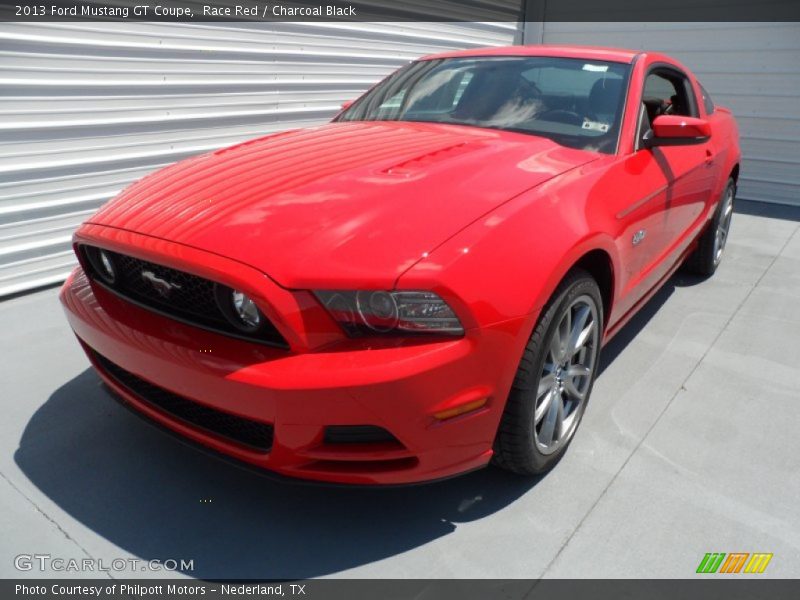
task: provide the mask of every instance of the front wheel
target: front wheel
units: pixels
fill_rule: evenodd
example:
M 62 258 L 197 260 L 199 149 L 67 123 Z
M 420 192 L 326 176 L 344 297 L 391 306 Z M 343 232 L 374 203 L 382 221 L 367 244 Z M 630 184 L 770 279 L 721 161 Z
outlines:
M 501 467 L 522 474 L 536 474 L 550 470 L 564 454 L 577 429 L 586 407 L 598 368 L 603 322 L 602 298 L 597 283 L 589 274 L 581 270 L 574 270 L 562 282 L 543 311 L 523 354 L 501 421 L 495 443 L 494 461 Z

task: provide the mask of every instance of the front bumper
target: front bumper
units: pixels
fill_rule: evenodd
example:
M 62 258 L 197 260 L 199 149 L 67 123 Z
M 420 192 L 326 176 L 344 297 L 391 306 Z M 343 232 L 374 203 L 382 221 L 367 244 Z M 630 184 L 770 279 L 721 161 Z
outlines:
M 522 320 L 512 320 L 490 327 L 469 329 L 462 339 L 423 343 L 406 341 L 371 348 L 339 346 L 301 352 L 276 349 L 192 327 L 131 304 L 88 279 L 79 267 L 66 282 L 60 294 L 70 324 L 104 381 L 137 410 L 158 423 L 194 441 L 245 462 L 289 476 L 323 481 L 360 484 L 400 484 L 439 479 L 484 466 L 491 457 L 493 440 L 517 362 L 516 353 Z M 164 390 L 216 411 L 272 426 L 272 442 L 269 451 L 257 450 L 181 420 L 140 397 L 109 372 L 105 360 Z M 373 425 L 389 431 L 400 443 L 333 444 L 325 442 L 325 428 L 338 425 Z M 487 397 L 485 407 L 441 422 L 432 415 L 448 408 Z

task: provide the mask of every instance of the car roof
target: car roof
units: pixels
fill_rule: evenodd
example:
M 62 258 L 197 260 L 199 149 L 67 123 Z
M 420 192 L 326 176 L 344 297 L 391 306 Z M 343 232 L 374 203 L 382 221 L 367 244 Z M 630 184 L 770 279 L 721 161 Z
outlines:
M 514 46 L 478 48 L 445 52 L 425 56 L 420 60 L 428 60 L 446 58 L 492 56 L 534 56 L 572 58 L 591 60 L 600 60 L 609 62 L 632 63 L 634 58 L 643 52 L 637 50 L 575 45 L 566 46 L 544 45 L 516 45 Z

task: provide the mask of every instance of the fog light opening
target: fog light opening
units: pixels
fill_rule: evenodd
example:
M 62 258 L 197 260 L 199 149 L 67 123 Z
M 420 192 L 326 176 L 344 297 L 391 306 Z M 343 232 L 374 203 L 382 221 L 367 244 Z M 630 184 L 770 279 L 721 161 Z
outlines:
M 239 321 L 239 325 L 246 330 L 251 331 L 257 330 L 261 325 L 261 315 L 254 301 L 243 292 L 234 289 L 231 294 L 231 300 L 234 312 Z
M 261 331 L 268 323 L 266 318 L 251 296 L 244 292 L 221 284 L 216 284 L 215 293 L 218 307 L 230 324 L 238 330 L 247 334 L 255 334 Z
M 108 285 L 113 285 L 117 279 L 117 274 L 115 262 L 110 253 L 103 249 L 89 246 L 85 246 L 85 255 L 89 262 L 94 275 Z

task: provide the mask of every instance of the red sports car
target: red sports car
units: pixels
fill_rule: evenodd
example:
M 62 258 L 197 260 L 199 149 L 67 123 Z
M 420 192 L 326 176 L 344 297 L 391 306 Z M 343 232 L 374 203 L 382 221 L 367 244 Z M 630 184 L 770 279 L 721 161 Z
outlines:
M 178 434 L 253 465 L 294 477 L 349 483 L 397 484 L 437 479 L 495 463 L 518 473 L 537 474 L 553 467 L 566 450 L 586 409 L 604 345 L 681 264 L 710 276 L 720 263 L 730 226 L 740 160 L 737 126 L 729 110 L 715 105 L 696 77 L 678 62 L 662 54 L 600 48 L 517 46 L 440 54 L 417 60 L 384 79 L 325 125 L 271 135 L 187 160 L 153 173 L 124 191 L 78 230 L 73 241 L 80 263 L 60 293 L 70 324 L 100 376 L 129 406 Z

